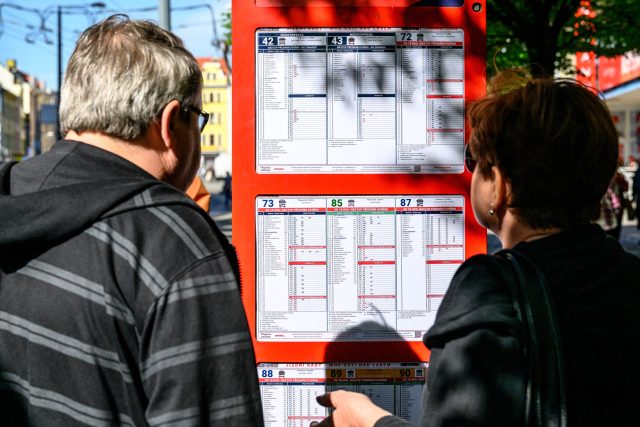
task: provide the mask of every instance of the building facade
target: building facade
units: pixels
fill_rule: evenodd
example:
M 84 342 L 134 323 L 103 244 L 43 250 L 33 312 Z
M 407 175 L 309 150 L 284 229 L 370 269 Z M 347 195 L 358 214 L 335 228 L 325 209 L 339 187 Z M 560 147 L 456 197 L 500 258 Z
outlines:
M 23 124 L 21 120 L 22 112 L 22 96 L 23 86 L 11 70 L 7 67 L 0 65 L 0 160 L 8 160 L 22 157 L 25 152 L 25 148 L 22 142 Z
M 201 148 L 202 152 L 201 173 L 207 180 L 224 177 L 227 171 L 230 172 L 231 141 L 231 74 L 225 60 L 221 58 L 197 58 L 203 77 L 203 88 L 202 92 L 203 102 L 203 110 L 210 114 L 209 122 L 203 131 L 201 137 Z
M 55 111 L 56 93 L 49 90 L 39 81 L 31 76 L 17 69 L 15 61 L 9 60 L 6 65 L 0 65 L 0 160 L 19 160 L 26 156 L 31 156 L 47 150 L 55 141 L 55 132 L 57 125 L 56 115 L 43 114 L 46 109 Z

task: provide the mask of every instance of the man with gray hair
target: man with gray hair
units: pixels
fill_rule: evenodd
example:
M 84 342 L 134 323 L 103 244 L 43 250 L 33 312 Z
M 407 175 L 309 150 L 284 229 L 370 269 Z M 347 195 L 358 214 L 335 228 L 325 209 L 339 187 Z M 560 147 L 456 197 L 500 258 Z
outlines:
M 0 165 L 0 420 L 3 425 L 90 426 L 197 425 L 250 426 L 263 424 L 252 343 L 239 293 L 237 261 L 233 250 L 208 215 L 183 194 L 198 169 L 200 134 L 209 116 L 201 110 L 202 77 L 195 59 L 176 36 L 147 21 L 133 21 L 122 15 L 110 17 L 84 31 L 69 62 L 61 94 L 60 126 L 67 139 L 57 142 L 49 153 L 21 162 Z

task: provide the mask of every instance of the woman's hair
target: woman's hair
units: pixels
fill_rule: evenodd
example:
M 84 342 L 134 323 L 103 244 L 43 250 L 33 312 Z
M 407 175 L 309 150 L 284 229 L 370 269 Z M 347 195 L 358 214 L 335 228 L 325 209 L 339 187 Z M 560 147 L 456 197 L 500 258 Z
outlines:
M 470 147 L 478 162 L 479 173 L 490 177 L 492 166 L 496 166 L 506 177 L 512 188 L 508 206 L 522 222 L 534 228 L 556 227 L 564 229 L 595 220 L 599 217 L 600 202 L 614 174 L 618 157 L 618 136 L 606 106 L 593 91 L 581 84 L 569 79 L 530 78 L 521 70 L 511 70 L 497 75 L 490 82 L 487 96 L 472 105 L 468 113 L 471 127 Z
M 164 106 L 174 99 L 185 105 L 194 105 L 201 86 L 202 77 L 196 59 L 184 47 L 182 40 L 149 21 L 129 20 L 126 15 L 114 15 L 101 22 L 90 27 L 80 37 L 68 65 L 61 91 L 60 118 L 62 134 L 72 130 L 77 132 L 96 131 L 124 140 L 134 140 L 143 135 L 152 121 L 156 119 Z

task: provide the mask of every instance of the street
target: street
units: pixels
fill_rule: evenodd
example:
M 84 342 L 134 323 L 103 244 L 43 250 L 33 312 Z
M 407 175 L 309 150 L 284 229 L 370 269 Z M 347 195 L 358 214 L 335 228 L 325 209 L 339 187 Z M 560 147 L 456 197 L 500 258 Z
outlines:
M 210 182 L 205 182 L 205 186 L 211 195 L 210 214 L 220 229 L 227 237 L 231 242 L 232 236 L 232 229 L 231 224 L 232 220 L 231 209 L 231 204 L 225 206 L 224 196 L 222 193 L 222 189 L 224 184 L 224 180 L 214 180 Z

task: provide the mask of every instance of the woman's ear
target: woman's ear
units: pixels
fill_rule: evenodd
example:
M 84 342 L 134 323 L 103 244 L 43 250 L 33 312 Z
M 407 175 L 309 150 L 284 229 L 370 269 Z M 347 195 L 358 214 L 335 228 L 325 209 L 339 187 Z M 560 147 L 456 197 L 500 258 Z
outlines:
M 491 179 L 493 183 L 492 206 L 498 211 L 509 206 L 511 195 L 511 189 L 510 184 L 504 175 L 497 166 L 492 166 L 491 171 Z
M 176 120 L 180 120 L 180 103 L 176 100 L 172 100 L 163 109 L 160 121 L 160 130 L 163 141 L 166 148 L 171 148 L 175 145 L 176 139 L 175 128 L 176 130 Z

